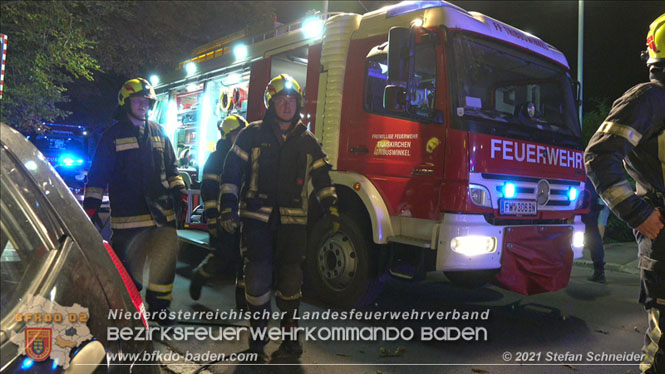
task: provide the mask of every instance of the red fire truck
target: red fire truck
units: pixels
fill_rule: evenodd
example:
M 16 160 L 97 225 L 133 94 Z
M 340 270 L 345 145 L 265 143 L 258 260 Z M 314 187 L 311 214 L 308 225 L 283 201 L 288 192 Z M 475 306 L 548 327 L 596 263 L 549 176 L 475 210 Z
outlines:
M 214 43 L 181 66 L 167 82 L 158 86 L 159 102 L 153 117 L 164 124 L 179 148 L 196 139 L 197 163 L 202 166 L 217 139 L 216 123 L 230 113 L 240 113 L 252 121 L 264 116 L 263 92 L 270 78 L 283 72 L 292 75 L 305 89 L 303 120 L 319 139 L 334 168 L 331 174 L 339 196 L 342 220 L 341 231 L 331 235 L 314 198 L 310 199 L 306 289 L 330 304 L 345 306 L 364 304 L 376 297 L 387 274 L 406 279 L 421 279 L 426 271 L 442 271 L 454 283 L 474 287 L 492 281 L 502 287 L 525 294 L 558 290 L 567 286 L 573 259 L 581 256 L 583 236 L 581 218 L 585 179 L 576 90 L 565 55 L 541 39 L 485 15 L 467 11 L 444 1 L 404 2 L 364 14 L 326 14 L 291 24 L 254 38 L 241 38 L 225 43 Z

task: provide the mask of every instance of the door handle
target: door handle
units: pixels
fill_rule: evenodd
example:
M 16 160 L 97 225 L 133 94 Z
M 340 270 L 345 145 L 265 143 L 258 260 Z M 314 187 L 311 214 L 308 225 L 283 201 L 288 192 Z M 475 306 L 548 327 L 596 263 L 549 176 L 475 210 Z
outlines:
M 351 147 L 349 150 L 350 152 L 355 153 L 369 153 L 369 149 L 366 147 L 362 147 L 362 146 L 360 147 Z
M 432 176 L 434 175 L 434 171 L 433 169 L 425 168 L 414 168 L 411 173 L 412 175 L 425 176 Z

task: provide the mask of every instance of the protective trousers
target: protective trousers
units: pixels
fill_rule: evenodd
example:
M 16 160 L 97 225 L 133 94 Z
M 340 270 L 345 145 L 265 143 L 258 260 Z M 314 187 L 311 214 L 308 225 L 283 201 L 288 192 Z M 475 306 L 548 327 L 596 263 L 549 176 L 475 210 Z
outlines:
M 225 267 L 232 261 L 234 266 L 234 270 L 241 266 L 240 253 L 239 247 L 240 243 L 240 237 L 238 232 L 231 234 L 224 231 L 222 234 L 210 237 L 211 251 L 203 261 L 198 265 L 194 271 L 199 273 L 203 277 L 208 279 L 214 276 L 214 274 L 224 270 Z
M 306 242 L 306 227 L 302 225 L 287 225 L 277 224 L 273 225 L 252 219 L 245 219 L 243 223 L 243 243 L 246 247 L 244 274 L 245 272 L 246 296 L 249 309 L 253 312 L 262 312 L 270 309 L 270 302 L 271 290 L 274 282 L 276 289 L 276 304 L 280 310 L 290 317 L 298 309 L 301 297 L 301 287 L 303 279 L 302 264 L 305 258 Z M 250 320 L 250 324 L 254 327 L 262 327 L 268 324 L 266 320 Z
M 582 220 L 585 225 L 584 244 L 585 249 L 588 249 L 595 269 L 604 270 L 604 252 L 602 238 L 598 226 L 598 218 L 601 210 L 593 210 L 582 217 Z
M 651 374 L 665 373 L 665 338 L 662 333 L 665 326 L 665 230 L 663 230 L 656 239 L 652 240 L 636 231 L 635 231 L 639 249 L 641 277 L 640 302 L 645 307 L 648 317 L 648 326 L 642 351 L 645 356 L 640 366 L 641 373 Z
M 172 294 L 178 250 L 176 229 L 171 227 L 153 227 L 113 230 L 111 241 L 114 250 L 134 281 L 138 289 L 142 290 L 143 268 L 147 256 L 150 260 L 149 275 L 149 282 L 146 294 L 146 300 L 151 311 L 158 311 L 164 308 L 168 308 L 172 299 Z
M 239 309 L 246 309 L 245 294 L 245 285 L 243 269 L 244 265 L 240 247 L 240 235 L 238 231 L 232 234 L 222 230 L 222 234 L 210 237 L 211 251 L 207 256 L 193 271 L 197 273 L 206 280 L 211 278 L 217 273 L 225 270 L 226 266 L 231 262 L 236 279 L 235 294 L 236 307 Z

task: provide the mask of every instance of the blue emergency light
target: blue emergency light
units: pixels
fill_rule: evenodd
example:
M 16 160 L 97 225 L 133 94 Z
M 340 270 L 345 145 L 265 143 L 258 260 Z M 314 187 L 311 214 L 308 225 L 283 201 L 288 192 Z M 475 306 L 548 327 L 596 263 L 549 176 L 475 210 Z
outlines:
M 568 192 L 568 197 L 569 201 L 575 201 L 577 198 L 578 192 L 576 188 L 575 187 L 571 187 Z
M 503 193 L 504 198 L 511 199 L 515 197 L 516 193 L 516 187 L 515 183 L 509 182 L 508 182 L 504 184 L 502 193 Z

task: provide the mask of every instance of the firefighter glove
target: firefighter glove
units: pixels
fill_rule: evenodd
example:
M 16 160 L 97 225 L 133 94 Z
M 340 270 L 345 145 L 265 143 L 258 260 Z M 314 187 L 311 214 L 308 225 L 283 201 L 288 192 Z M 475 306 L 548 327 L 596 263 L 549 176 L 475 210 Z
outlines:
M 221 225 L 224 230 L 229 233 L 234 233 L 237 228 L 239 224 L 239 220 L 237 211 L 231 208 L 223 208 L 220 219 L 221 221 Z

